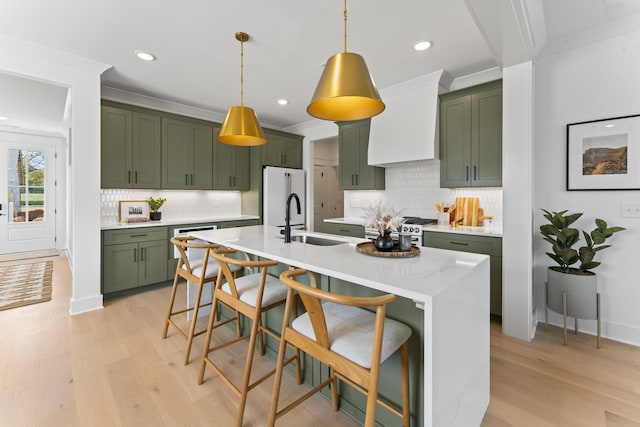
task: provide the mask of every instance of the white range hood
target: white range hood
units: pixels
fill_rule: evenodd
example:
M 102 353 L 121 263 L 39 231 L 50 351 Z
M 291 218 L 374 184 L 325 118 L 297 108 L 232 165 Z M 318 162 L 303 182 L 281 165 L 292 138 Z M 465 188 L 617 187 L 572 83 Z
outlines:
M 438 158 L 438 106 L 439 102 L 438 94 L 447 91 L 452 80 L 448 73 L 443 70 L 438 71 L 380 90 L 381 97 L 386 106 L 385 110 L 379 115 L 372 118 L 371 122 L 368 153 L 368 161 L 369 165 L 383 166 L 395 163 Z

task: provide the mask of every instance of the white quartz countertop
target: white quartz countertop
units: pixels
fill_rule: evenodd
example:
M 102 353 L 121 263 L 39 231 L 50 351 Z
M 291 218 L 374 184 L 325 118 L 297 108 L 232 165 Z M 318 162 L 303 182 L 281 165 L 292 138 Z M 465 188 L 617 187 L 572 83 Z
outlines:
M 318 246 L 297 242 L 285 243 L 277 228 L 270 226 L 252 226 L 246 227 L 202 231 L 191 233 L 194 237 L 219 244 L 286 264 L 315 272 L 422 302 L 426 301 L 443 291 L 446 287 L 487 259 L 489 256 L 423 247 L 419 256 L 408 258 L 386 258 L 367 255 L 357 252 L 355 245 L 368 240 L 321 233 L 312 233 L 292 231 L 292 235 L 306 234 L 345 242 L 335 246 Z
M 479 227 L 463 226 L 453 227 L 449 225 L 428 225 L 423 228 L 423 231 L 443 232 L 460 234 L 473 235 L 482 235 L 492 237 L 502 237 L 502 228 L 497 226 L 487 227 Z
M 109 223 L 104 223 L 100 226 L 102 230 L 138 228 L 143 227 L 168 226 L 183 224 L 207 223 L 216 222 L 220 222 L 259 219 L 259 216 L 249 215 L 237 215 L 235 216 L 213 216 L 201 217 L 179 218 L 173 218 L 163 219 L 159 221 L 152 221 L 133 223 L 119 223 L 115 222 Z
M 349 218 L 339 217 L 341 218 L 330 218 L 324 219 L 324 222 L 334 223 L 341 224 L 362 225 L 364 223 L 363 219 L 355 217 Z

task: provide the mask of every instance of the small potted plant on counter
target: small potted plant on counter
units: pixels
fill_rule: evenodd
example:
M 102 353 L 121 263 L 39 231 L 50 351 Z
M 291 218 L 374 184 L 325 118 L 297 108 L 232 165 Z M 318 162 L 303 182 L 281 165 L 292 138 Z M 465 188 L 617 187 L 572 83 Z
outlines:
M 150 214 L 150 220 L 154 221 L 161 220 L 161 212 L 159 210 L 167 199 L 160 197 L 158 198 L 148 197 L 147 202 L 151 211 Z
M 602 264 L 594 260 L 595 255 L 600 251 L 610 247 L 605 241 L 615 233 L 626 229 L 622 227 L 610 227 L 603 219 L 595 219 L 596 228 L 589 233 L 581 231 L 586 244 L 576 249 L 572 247 L 580 242 L 580 231 L 570 226 L 583 215 L 580 213 L 567 214 L 567 210 L 557 212 L 552 212 L 542 209 L 548 222 L 540 226 L 540 231 L 545 241 L 551 244 L 552 252 L 545 253 L 559 265 L 548 267 L 545 314 L 547 307 L 556 312 L 563 313 L 565 329 L 564 334 L 564 342 L 566 346 L 566 316 L 575 317 L 577 330 L 577 319 L 594 319 L 598 321 L 598 348 L 600 335 L 599 318 L 599 295 L 597 291 L 597 275 L 591 270 Z M 570 267 L 579 262 L 579 267 Z
M 387 252 L 392 250 L 394 246 L 394 242 L 390 235 L 392 231 L 396 231 L 405 219 L 399 215 L 399 211 L 383 206 L 380 202 L 365 209 L 365 212 L 362 217 L 366 228 L 374 228 L 378 230 L 379 234 L 378 238 L 373 242 L 377 250 L 383 252 Z

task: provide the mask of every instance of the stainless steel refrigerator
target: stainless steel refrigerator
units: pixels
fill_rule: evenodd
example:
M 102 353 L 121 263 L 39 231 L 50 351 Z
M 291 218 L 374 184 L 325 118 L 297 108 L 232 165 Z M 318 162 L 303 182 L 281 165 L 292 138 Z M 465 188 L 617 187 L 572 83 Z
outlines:
M 263 224 L 284 227 L 285 220 L 286 201 L 290 193 L 296 193 L 300 199 L 301 213 L 297 213 L 295 200 L 292 200 L 290 210 L 290 224 L 298 228 L 305 226 L 305 170 L 276 167 L 265 167 L 263 170 Z

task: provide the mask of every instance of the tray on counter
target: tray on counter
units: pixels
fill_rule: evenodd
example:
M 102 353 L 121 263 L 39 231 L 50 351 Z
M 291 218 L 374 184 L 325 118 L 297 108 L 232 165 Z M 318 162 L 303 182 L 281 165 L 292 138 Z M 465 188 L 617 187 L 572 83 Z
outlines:
M 363 242 L 356 245 L 356 250 L 361 253 L 372 256 L 382 257 L 397 258 L 401 258 L 414 257 L 420 254 L 420 250 L 417 246 L 413 245 L 409 251 L 400 251 L 398 246 L 394 246 L 393 250 L 386 252 L 378 251 L 375 246 L 373 242 Z

